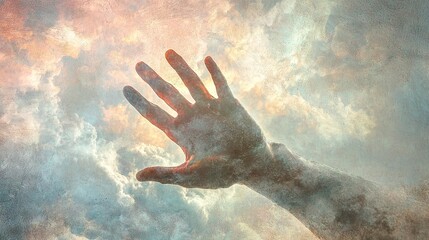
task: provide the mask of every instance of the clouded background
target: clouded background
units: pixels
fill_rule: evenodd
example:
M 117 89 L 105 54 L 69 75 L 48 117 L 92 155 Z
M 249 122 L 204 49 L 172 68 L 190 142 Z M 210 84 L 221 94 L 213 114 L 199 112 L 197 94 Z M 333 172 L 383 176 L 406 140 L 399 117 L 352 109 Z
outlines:
M 189 93 L 164 59 L 164 52 L 171 47 L 183 56 L 202 78 L 210 90 L 214 90 L 202 60 L 207 55 L 211 55 L 224 71 L 234 93 L 264 130 L 269 140 L 283 143 L 299 155 L 390 187 L 416 188 L 429 178 L 429 4 L 426 0 L 404 1 L 362 0 L 342 1 L 218 1 L 172 1 L 138 0 L 134 1 L 0 0 L 0 239 L 313 239 L 313 235 L 286 211 L 243 186 L 236 186 L 222 190 L 187 189 L 155 183 L 138 183 L 134 177 L 137 170 L 150 165 L 177 165 L 185 159 L 178 147 L 131 108 L 122 95 L 122 87 L 129 84 L 134 86 L 155 103 L 168 108 L 134 72 L 134 63 L 144 60 L 188 97 Z

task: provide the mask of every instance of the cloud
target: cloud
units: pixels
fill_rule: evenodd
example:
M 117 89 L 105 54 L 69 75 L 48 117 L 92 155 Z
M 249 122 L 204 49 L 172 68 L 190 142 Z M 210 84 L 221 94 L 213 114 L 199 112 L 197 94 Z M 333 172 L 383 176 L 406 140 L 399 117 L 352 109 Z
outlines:
M 51 238 L 74 239 L 208 239 L 217 238 L 282 239 L 312 239 L 312 234 L 284 210 L 240 185 L 224 190 L 208 191 L 149 183 L 137 183 L 133 177 L 139 169 L 153 165 L 177 165 L 185 159 L 178 147 L 130 107 L 120 92 L 124 84 L 133 84 L 150 100 L 172 112 L 134 72 L 134 63 L 144 60 L 189 98 L 190 94 L 162 56 L 169 47 L 178 51 L 201 76 L 212 93 L 214 89 L 202 60 L 205 55 L 212 55 L 223 70 L 235 94 L 261 125 L 270 140 L 283 142 L 305 157 L 387 185 L 415 184 L 428 177 L 424 169 L 428 168 L 428 59 L 428 3 L 421 1 L 410 3 L 399 1 L 238 1 L 189 1 L 178 3 L 174 1 L 7 1 L 0 2 L 0 174 L 0 238 L 47 239 Z

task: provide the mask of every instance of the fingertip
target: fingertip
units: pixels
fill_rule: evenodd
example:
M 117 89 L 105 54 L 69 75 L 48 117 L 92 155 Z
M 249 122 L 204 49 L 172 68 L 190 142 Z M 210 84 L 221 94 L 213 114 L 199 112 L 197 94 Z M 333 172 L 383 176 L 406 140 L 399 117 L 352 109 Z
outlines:
M 156 167 L 149 167 L 144 169 L 143 169 L 138 172 L 137 171 L 136 177 L 138 181 L 150 181 L 156 179 L 156 178 L 159 174 L 157 170 L 159 169 Z
M 204 61 L 206 65 L 212 62 L 213 60 L 211 56 L 206 56 L 204 60 Z
M 123 89 L 123 94 L 126 98 L 127 97 L 131 94 L 134 89 L 130 86 L 126 85 L 128 86 L 124 86 Z
M 205 57 L 204 61 L 206 66 L 209 71 L 209 72 L 214 73 L 216 69 L 216 64 L 211 56 L 206 56 L 208 57 Z
M 144 181 L 143 177 L 142 176 L 142 170 L 136 173 L 136 179 L 139 181 Z
M 135 70 L 138 72 L 142 70 L 143 70 L 144 66 L 144 62 L 141 61 L 139 62 L 135 65 Z
M 178 54 L 172 49 L 168 49 L 165 53 L 165 57 L 167 60 L 172 58 L 174 56 Z
M 136 178 L 139 181 L 150 181 L 154 179 L 154 175 L 156 175 L 156 169 L 152 167 L 148 167 L 148 168 L 143 169 L 138 172 L 137 171 Z
M 123 93 L 125 97 L 128 101 L 129 102 L 130 102 L 134 107 L 136 103 L 143 100 L 146 100 L 141 98 L 143 98 L 138 91 L 133 88 L 134 87 L 129 86 L 125 86 L 123 89 Z
M 213 61 L 211 57 L 210 56 L 206 56 L 204 60 L 204 62 L 207 68 L 210 70 L 211 66 L 211 62 Z

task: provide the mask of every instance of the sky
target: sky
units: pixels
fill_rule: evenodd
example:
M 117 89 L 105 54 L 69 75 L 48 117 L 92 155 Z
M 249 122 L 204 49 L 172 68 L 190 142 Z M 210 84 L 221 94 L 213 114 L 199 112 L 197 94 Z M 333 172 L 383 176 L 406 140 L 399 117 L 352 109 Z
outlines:
M 178 52 L 201 77 L 210 91 L 214 94 L 214 88 L 203 62 L 204 56 L 211 55 L 223 71 L 235 95 L 260 125 L 269 141 L 283 143 L 295 153 L 305 158 L 378 183 L 383 186 L 410 190 L 429 186 L 429 2 L 422 0 L 402 1 L 398 0 L 280 1 L 227 1 L 221 0 L 191 1 L 123 0 L 119 1 L 83 0 L 0 0 L 0 239 L 316 239 L 311 233 L 289 213 L 246 187 L 238 185 L 222 190 L 185 189 L 181 187 L 154 183 L 139 183 L 134 176 L 138 170 L 151 165 L 178 165 L 185 160 L 179 148 L 133 109 L 122 95 L 122 86 L 133 85 L 150 100 L 174 114 L 134 72 L 135 63 L 143 60 L 191 100 L 190 94 L 164 58 L 165 51 L 171 48 Z

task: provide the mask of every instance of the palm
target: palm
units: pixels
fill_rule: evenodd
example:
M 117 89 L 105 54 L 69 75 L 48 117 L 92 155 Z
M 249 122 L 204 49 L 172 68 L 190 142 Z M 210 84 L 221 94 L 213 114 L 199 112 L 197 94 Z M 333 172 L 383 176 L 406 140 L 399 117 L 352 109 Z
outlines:
M 244 149 L 249 148 L 260 140 L 261 136 L 256 134 L 252 138 L 244 137 L 254 130 L 248 125 L 253 125 L 251 119 L 247 115 L 243 108 L 236 102 L 223 102 L 216 100 L 211 100 L 209 105 L 194 105 L 189 114 L 178 117 L 175 123 L 176 127 L 172 132 L 173 136 L 177 139 L 177 143 L 182 147 L 187 157 L 186 161 L 191 157 L 198 160 L 208 157 L 222 155 L 233 156 L 237 154 L 237 149 Z
M 222 74 L 212 59 L 207 56 L 205 63 L 214 81 L 219 98 L 216 99 L 210 95 L 198 77 L 178 54 L 169 49 L 166 54 L 166 58 L 182 79 L 197 103 L 191 104 L 171 85 L 158 76 L 149 66 L 142 62 L 136 65 L 136 69 L 139 74 L 154 90 L 163 100 L 177 112 L 178 116 L 174 118 L 157 106 L 149 102 L 135 90 L 128 86 L 124 88 L 124 93 L 129 102 L 147 119 L 166 133 L 168 137 L 178 144 L 186 155 L 185 163 L 177 167 L 152 167 L 144 169 L 137 174 L 137 178 L 142 181 L 157 181 L 163 183 L 177 184 L 188 187 L 216 188 L 229 186 L 238 181 L 243 174 L 248 172 L 251 163 L 244 155 L 265 143 L 261 130 L 240 104 L 232 95 Z

